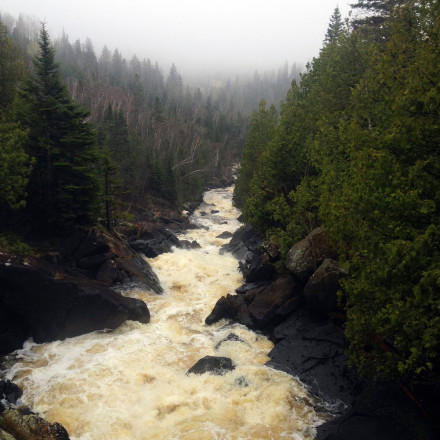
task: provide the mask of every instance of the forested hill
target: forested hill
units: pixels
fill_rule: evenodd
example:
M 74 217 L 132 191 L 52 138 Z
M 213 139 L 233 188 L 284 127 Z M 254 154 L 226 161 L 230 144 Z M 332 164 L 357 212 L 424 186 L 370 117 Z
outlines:
M 262 97 L 277 105 L 290 87 L 291 79 L 299 77 L 299 67 L 295 65 L 289 70 L 286 63 L 277 73 L 256 73 L 248 79 L 200 79 L 200 84 L 187 85 L 174 63 L 166 74 L 157 63 L 134 56 L 128 62 L 117 49 L 111 51 L 105 46 L 97 56 L 91 40 L 70 42 L 67 33 L 53 41 L 44 26 L 25 16 L 16 19 L 4 12 L 1 17 L 0 86 L 2 111 L 0 133 L 2 139 L 0 197 L 1 223 L 7 225 L 23 224 L 62 226 L 100 221 L 110 226 L 125 218 L 147 218 L 159 213 L 176 211 L 189 202 L 198 198 L 208 183 L 230 178 L 232 166 L 239 161 L 251 112 Z
M 246 220 L 254 224 L 286 252 L 294 241 L 302 238 L 316 226 L 324 226 L 339 253 L 340 261 L 350 272 L 350 277 L 343 282 L 340 304 L 346 314 L 346 334 L 349 340 L 352 361 L 364 373 L 380 378 L 394 378 L 406 384 L 413 382 L 438 383 L 440 379 L 440 111 L 440 2 L 399 0 L 375 1 L 364 0 L 356 3 L 354 9 L 363 13 L 351 23 L 343 23 L 337 8 L 333 14 L 321 52 L 309 65 L 300 82 L 294 83 L 287 96 L 279 118 L 263 102 L 253 115 L 235 194 L 235 202 L 243 209 Z

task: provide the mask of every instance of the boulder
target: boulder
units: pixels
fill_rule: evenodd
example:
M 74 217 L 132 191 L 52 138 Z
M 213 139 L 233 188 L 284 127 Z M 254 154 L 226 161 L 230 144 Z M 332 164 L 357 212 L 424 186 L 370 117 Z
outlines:
M 206 318 L 205 323 L 209 325 L 222 319 L 228 319 L 242 324 L 253 329 L 264 330 L 268 330 L 285 318 L 302 304 L 301 292 L 301 288 L 292 276 L 283 277 L 268 285 L 264 284 L 254 288 L 250 289 L 243 294 L 233 295 L 228 295 L 219 299 L 208 317 Z
M 305 284 L 326 257 L 335 259 L 337 257 L 335 252 L 330 245 L 327 234 L 322 228 L 316 228 L 305 238 L 292 247 L 287 254 L 285 263 L 287 270 L 301 282 Z
M 347 276 L 348 273 L 335 261 L 331 259 L 325 259 L 323 262 L 310 278 L 304 288 L 303 294 L 305 301 L 314 311 L 323 316 L 329 316 L 334 312 L 338 312 L 337 293 L 340 287 L 340 279 Z
M 193 249 L 197 249 L 201 248 L 200 244 L 196 241 L 194 240 L 190 242 L 189 240 L 180 240 L 181 247 L 184 249 L 190 250 Z
M 240 261 L 239 264 L 239 268 L 243 274 L 245 279 L 246 283 L 252 283 L 264 281 L 270 281 L 276 278 L 276 271 L 272 263 L 267 255 L 258 253 L 252 253 L 244 262 Z
M 0 292 L 0 310 L 6 311 L 10 325 L 5 327 L 0 337 L 0 353 L 4 354 L 21 347 L 26 338 L 32 336 L 35 342 L 39 343 L 62 339 L 101 329 L 116 328 L 128 319 L 137 320 L 146 324 L 150 318 L 147 306 L 140 300 L 123 296 L 99 282 L 58 273 L 44 273 L 42 264 L 32 260 L 24 261 L 0 256 L 0 284 L 2 288 Z M 20 332 L 14 326 L 14 322 L 19 324 Z
M 8 380 L 0 380 L 0 401 L 3 400 L 12 404 L 13 404 L 17 403 L 18 399 L 22 397 L 23 392 L 17 385 L 13 383 Z
M 220 253 L 229 252 L 233 255 L 239 260 L 246 260 L 248 253 L 254 254 L 259 252 L 258 249 L 262 241 L 259 235 L 252 226 L 247 224 L 247 225 L 240 227 L 233 235 L 231 241 L 220 249 Z
M 277 324 L 302 304 L 301 294 L 301 288 L 293 277 L 282 277 L 263 289 L 256 295 L 254 300 L 249 304 L 248 309 L 256 328 L 261 329 L 266 329 Z
M 235 369 L 231 359 L 226 357 L 212 356 L 206 356 L 201 359 L 188 370 L 187 374 L 200 374 L 208 373 L 216 375 L 223 375 L 230 371 Z
M 41 418 L 35 414 L 31 413 L 27 410 L 23 410 L 8 408 L 0 414 L 0 424 L 1 428 L 0 433 L 0 438 L 18 440 L 69 440 L 68 434 L 65 428 L 57 422 L 52 424 Z

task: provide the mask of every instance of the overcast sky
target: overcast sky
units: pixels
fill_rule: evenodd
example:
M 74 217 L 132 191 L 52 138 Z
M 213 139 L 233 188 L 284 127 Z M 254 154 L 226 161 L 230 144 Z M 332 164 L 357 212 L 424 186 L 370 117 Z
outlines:
M 339 6 L 343 18 L 347 17 L 352 1 L 334 0 L 0 0 L 0 11 L 17 17 L 20 12 L 45 21 L 53 39 L 59 37 L 64 27 L 72 44 L 78 38 L 83 42 L 87 36 L 93 41 L 98 58 L 105 43 L 111 51 L 117 48 L 127 60 L 134 54 L 159 62 L 161 67 L 167 69 L 173 61 L 180 72 L 192 70 L 214 71 L 218 70 L 233 71 L 244 69 L 250 72 L 277 69 L 287 61 L 290 65 L 294 62 L 304 64 L 319 53 L 334 7 Z

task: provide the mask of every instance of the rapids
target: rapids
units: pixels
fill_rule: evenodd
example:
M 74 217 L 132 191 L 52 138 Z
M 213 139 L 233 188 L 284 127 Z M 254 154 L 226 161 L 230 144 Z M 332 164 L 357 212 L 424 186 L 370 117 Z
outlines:
M 39 345 L 29 341 L 14 354 L 14 360 L 5 375 L 24 389 L 23 401 L 51 422 L 59 422 L 66 427 L 72 440 L 242 440 L 313 439 L 316 426 L 323 421 L 313 408 L 313 401 L 301 383 L 289 375 L 265 366 L 272 343 L 265 337 L 255 333 L 240 325 L 222 322 L 206 327 L 204 320 L 220 297 L 234 291 L 242 282 L 236 259 L 229 254 L 219 255 L 219 247 L 230 240 L 215 238 L 224 231 L 233 232 L 240 224 L 237 220 L 239 213 L 231 204 L 232 188 L 211 190 L 205 193 L 204 202 L 192 216 L 192 220 L 203 228 L 190 230 L 180 238 L 198 242 L 203 248 L 192 250 L 177 249 L 149 261 L 157 274 L 165 291 L 164 295 L 158 295 L 135 286 L 120 291 L 124 294 L 144 300 L 150 309 L 151 323 L 145 324 L 129 321 L 116 330 L 109 332 L 97 332 L 61 341 Z M 185 374 L 197 360 L 207 355 L 227 356 L 231 358 L 237 369 L 221 376 Z M 223 342 L 217 349 L 216 345 L 232 332 L 241 339 Z

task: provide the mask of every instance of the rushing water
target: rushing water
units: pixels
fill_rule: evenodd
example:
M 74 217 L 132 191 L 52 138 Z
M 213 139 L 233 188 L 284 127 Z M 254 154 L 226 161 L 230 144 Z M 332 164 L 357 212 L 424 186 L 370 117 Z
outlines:
M 150 309 L 151 321 L 148 325 L 129 321 L 113 332 L 97 332 L 66 340 L 37 345 L 29 342 L 16 355 L 18 359 L 7 372 L 8 377 L 25 389 L 23 400 L 51 422 L 59 422 L 65 426 L 72 440 L 245 440 L 312 439 L 320 419 L 313 409 L 310 397 L 300 383 L 287 374 L 264 366 L 272 345 L 270 341 L 238 324 L 230 326 L 224 321 L 207 327 L 204 320 L 220 297 L 234 291 L 242 282 L 236 260 L 229 254 L 219 255 L 219 247 L 230 240 L 216 238 L 223 230 L 232 232 L 240 225 L 236 219 L 239 213 L 231 204 L 232 188 L 206 192 L 203 205 L 193 214 L 193 220 L 205 228 L 190 230 L 181 238 L 198 242 L 203 248 L 194 250 L 177 249 L 149 261 L 160 279 L 165 293 L 160 295 L 135 287 L 122 293 L 144 300 Z M 197 360 L 207 355 L 227 356 L 232 359 L 237 369 L 222 376 L 185 374 Z M 232 332 L 242 340 L 232 340 L 216 345 Z

